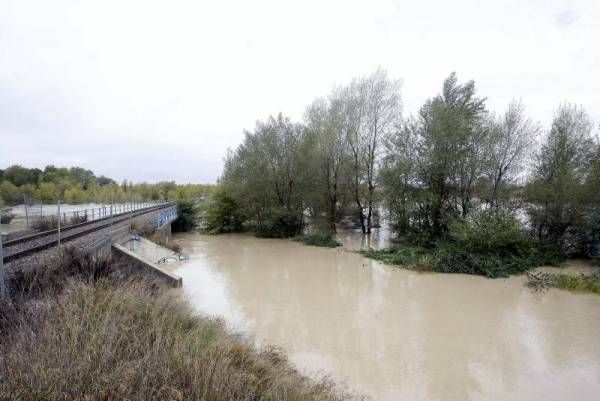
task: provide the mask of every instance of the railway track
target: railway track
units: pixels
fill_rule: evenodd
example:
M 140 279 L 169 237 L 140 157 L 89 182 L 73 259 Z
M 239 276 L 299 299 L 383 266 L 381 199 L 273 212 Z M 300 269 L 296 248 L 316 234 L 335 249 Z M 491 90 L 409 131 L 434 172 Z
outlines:
M 58 245 L 58 229 L 54 229 L 14 239 L 3 243 L 4 253 L 3 261 L 6 263 Z M 61 243 L 80 237 L 111 226 L 127 220 L 131 217 L 135 217 L 171 207 L 174 204 L 161 204 L 163 205 L 153 206 L 131 212 L 126 212 L 116 215 L 98 220 L 91 221 L 68 226 L 60 229 L 60 237 Z

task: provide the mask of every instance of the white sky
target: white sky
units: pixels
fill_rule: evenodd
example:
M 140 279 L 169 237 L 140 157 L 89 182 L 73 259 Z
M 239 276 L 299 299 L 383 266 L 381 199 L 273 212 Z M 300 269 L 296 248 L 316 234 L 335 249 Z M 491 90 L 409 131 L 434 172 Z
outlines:
M 170 178 L 183 182 L 214 182 L 220 173 L 226 148 L 234 148 L 242 141 L 243 129 L 252 129 L 256 120 L 281 111 L 298 121 L 313 98 L 326 95 L 334 84 L 343 84 L 382 65 L 391 77 L 403 79 L 402 95 L 406 114 L 415 112 L 425 100 L 439 92 L 443 79 L 455 70 L 461 80 L 475 79 L 481 96 L 487 96 L 489 109 L 501 112 L 513 97 L 522 99 L 531 117 L 548 127 L 555 107 L 564 100 L 583 105 L 596 123 L 600 122 L 600 0 L 468 0 L 272 1 L 164 1 L 0 0 L 0 169 L 16 162 L 31 167 L 78 165 L 114 178 L 153 182 Z

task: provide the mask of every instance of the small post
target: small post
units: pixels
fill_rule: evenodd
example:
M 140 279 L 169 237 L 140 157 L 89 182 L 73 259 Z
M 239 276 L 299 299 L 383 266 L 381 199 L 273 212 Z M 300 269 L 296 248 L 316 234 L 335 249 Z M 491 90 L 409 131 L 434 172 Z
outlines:
M 95 220 L 94 213 L 95 215 L 95 209 L 92 208 L 92 221 Z
M 29 228 L 29 223 L 28 212 L 27 207 L 26 196 L 24 193 L 23 198 L 25 212 L 26 222 L 26 227 Z
M 114 197 L 111 197 L 110 214 L 110 228 L 111 240 L 112 242 L 113 224 L 113 205 Z
M 57 216 L 58 220 L 57 227 L 58 227 L 57 232 L 57 247 L 59 255 L 60 255 L 61 235 L 61 221 L 60 204 L 60 200 L 58 200 L 57 203 Z
M 131 233 L 132 229 L 132 217 L 133 211 L 132 196 L 130 191 L 128 191 L 129 193 L 129 221 L 130 225 L 129 230 Z
M 6 294 L 5 284 L 4 279 L 3 248 L 2 241 L 2 235 L 0 231 L 0 300 L 2 297 L 3 299 Z M 0 220 L 2 211 L 0 208 Z

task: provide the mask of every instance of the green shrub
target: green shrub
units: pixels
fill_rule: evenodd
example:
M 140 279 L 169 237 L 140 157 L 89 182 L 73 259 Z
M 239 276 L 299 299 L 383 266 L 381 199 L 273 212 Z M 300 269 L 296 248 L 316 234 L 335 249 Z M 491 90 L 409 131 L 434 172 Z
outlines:
M 569 290 L 573 291 L 590 292 L 600 294 L 600 274 L 595 274 L 591 276 L 581 275 L 575 276 L 563 274 L 557 274 L 554 285 L 555 287 Z
M 520 224 L 515 217 L 508 213 L 501 211 L 491 211 L 485 211 L 471 215 L 466 219 L 457 219 L 452 221 L 449 226 L 449 233 L 450 241 L 466 251 L 472 253 L 505 255 L 518 254 L 522 252 L 524 248 L 531 248 L 531 240 L 522 232 Z
M 426 267 L 430 267 L 430 260 L 431 250 L 416 246 L 404 245 L 399 248 L 390 248 L 379 250 L 368 249 L 368 250 L 358 251 L 363 255 L 370 258 L 381 261 L 388 264 L 396 265 L 410 268 L 417 267 L 425 268 Z
M 331 235 L 327 234 L 313 234 L 309 235 L 300 236 L 293 239 L 297 241 L 302 242 L 306 245 L 324 247 L 335 248 L 343 245 L 339 241 L 335 240 Z
M 35 219 L 31 222 L 31 227 L 36 230 L 43 231 L 53 230 L 58 228 L 58 220 L 56 216 L 43 216 L 43 217 Z
M 11 209 L 5 209 L 7 210 L 2 210 L 0 216 L 0 224 L 10 224 L 10 222 L 14 219 L 15 215 L 9 210 Z
M 204 205 L 201 215 L 201 220 L 205 230 L 212 234 L 239 232 L 243 231 L 243 226 L 244 216 L 235 200 L 229 195 L 223 187 L 218 187 Z
M 273 215 L 256 228 L 256 236 L 266 238 L 289 238 L 297 236 L 302 233 L 303 226 L 301 217 L 296 214 L 285 211 L 278 211 L 273 213 Z
M 173 222 L 172 227 L 173 231 L 178 232 L 185 232 L 193 230 L 197 223 L 197 212 L 195 204 L 193 200 L 189 198 L 178 198 L 176 201 L 178 216 L 178 218 Z
M 558 249 L 549 245 L 540 244 L 523 233 L 517 220 L 509 214 L 493 211 L 487 211 L 476 214 L 465 220 L 455 220 L 449 226 L 449 239 L 437 243 L 435 247 L 427 248 L 412 246 L 405 246 L 395 249 L 361 251 L 362 255 L 388 263 L 412 268 L 429 269 L 439 272 L 482 275 L 492 278 L 503 277 L 524 272 L 534 267 L 545 265 L 556 265 L 561 261 Z
M 578 275 L 558 274 L 543 272 L 532 272 L 528 274 L 528 280 L 527 285 L 534 290 L 545 290 L 551 287 L 563 289 L 578 292 L 588 292 L 600 294 L 600 273 L 597 272 L 592 275 L 586 275 L 582 274 Z

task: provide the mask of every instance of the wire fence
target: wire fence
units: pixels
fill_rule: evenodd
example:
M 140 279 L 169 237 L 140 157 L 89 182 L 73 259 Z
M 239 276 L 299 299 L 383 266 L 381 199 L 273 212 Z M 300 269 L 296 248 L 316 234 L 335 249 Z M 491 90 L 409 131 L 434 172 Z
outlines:
M 133 202 L 109 204 L 98 204 L 77 205 L 61 204 L 60 202 L 52 203 L 44 203 L 38 199 L 29 198 L 25 198 L 23 208 L 13 208 L 13 212 L 18 223 L 25 229 L 33 229 L 39 231 L 44 231 L 57 228 L 59 224 L 63 228 L 73 225 L 87 222 L 109 218 L 115 216 L 166 203 L 162 201 Z

